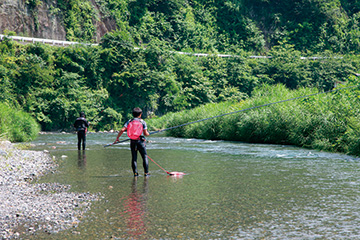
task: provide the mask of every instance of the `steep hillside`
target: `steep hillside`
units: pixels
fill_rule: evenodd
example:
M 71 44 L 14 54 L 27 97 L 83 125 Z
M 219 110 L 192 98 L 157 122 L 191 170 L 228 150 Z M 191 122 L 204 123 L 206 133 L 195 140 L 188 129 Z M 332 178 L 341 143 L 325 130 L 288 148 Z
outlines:
M 23 45 L 4 37 L 0 43 L 0 102 L 20 108 L 34 116 L 44 130 L 71 129 L 73 119 L 83 110 L 89 118 L 95 118 L 96 130 L 113 129 L 120 125 L 134 106 L 142 107 L 145 116 L 160 116 L 169 112 L 176 112 L 210 103 L 229 101 L 241 101 L 252 96 L 254 90 L 264 84 L 282 84 L 288 88 L 312 87 L 324 91 L 332 89 L 336 84 L 353 81 L 360 68 L 360 17 L 358 1 L 344 0 L 273 0 L 92 0 L 6 0 L 1 2 L 1 34 L 7 29 L 26 36 L 85 42 L 99 42 L 96 46 L 78 45 L 64 48 L 49 46 L 40 43 Z M 200 57 L 188 55 L 173 54 L 174 50 L 190 52 L 227 53 L 237 56 L 232 58 Z M 250 58 L 254 53 L 265 54 L 272 58 Z M 318 58 L 302 58 L 312 56 Z
M 2 0 L 0 3 L 0 33 L 2 34 L 7 31 L 12 31 L 19 35 L 31 37 L 45 38 L 59 40 L 69 40 L 70 31 L 64 20 L 67 15 L 67 8 L 59 9 L 61 1 L 57 0 Z M 115 22 L 107 18 L 102 17 L 100 15 L 93 14 L 91 20 L 91 25 L 93 26 L 94 30 L 91 35 L 91 39 L 98 42 L 104 34 L 115 29 Z M 88 3 L 90 3 L 91 8 L 94 13 L 100 13 L 94 1 Z M 84 9 L 78 9 L 80 14 Z M 80 38 L 77 40 L 86 40 Z
M 101 37 L 106 33 L 115 30 L 126 32 L 131 35 L 136 45 L 145 45 L 155 40 L 159 40 L 176 50 L 199 50 L 209 52 L 234 52 L 239 49 L 261 53 L 270 49 L 274 46 L 285 42 L 295 45 L 295 49 L 302 51 L 322 52 L 328 50 L 340 53 L 360 53 L 360 2 L 351 0 L 296 0 L 292 1 L 284 0 L 271 1 L 265 0 L 226 0 L 220 1 L 208 0 L 89 0 L 3 0 L 0 4 L 0 33 L 9 30 L 21 35 L 62 40 L 93 42 L 100 42 Z
M 65 39 L 66 35 L 64 24 L 60 17 L 51 11 L 56 5 L 56 1 L 45 1 L 33 6 L 27 3 L 30 1 L 20 0 L 2 0 L 0 3 L 0 31 L 2 34 L 6 30 L 13 31 L 20 35 L 35 37 L 55 39 L 56 40 L 61 40 Z

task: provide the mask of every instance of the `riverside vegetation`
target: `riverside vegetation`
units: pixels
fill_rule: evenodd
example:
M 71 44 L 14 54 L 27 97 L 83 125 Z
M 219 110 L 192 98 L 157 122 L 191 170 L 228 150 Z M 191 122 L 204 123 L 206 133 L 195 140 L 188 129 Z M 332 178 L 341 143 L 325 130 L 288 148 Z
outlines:
M 360 88 L 343 90 L 290 101 L 217 118 L 175 129 L 169 131 L 169 135 L 177 137 L 240 141 L 255 143 L 288 144 L 334 152 L 342 152 L 353 155 L 360 156 L 360 119 L 359 115 L 360 103 Z M 318 89 L 310 88 L 300 88 L 296 90 L 290 90 L 281 84 L 273 86 L 265 85 L 255 89 L 251 98 L 241 102 L 227 102 L 216 104 L 209 104 L 193 109 L 173 114 L 167 114 L 161 118 L 148 120 L 150 126 L 161 129 L 178 125 L 238 110 L 308 95 L 318 93 Z M 360 84 L 359 79 L 349 85 Z
M 360 6 L 352 1 L 281 1 L 279 5 L 262 0 L 254 1 L 127 1 L 114 0 L 110 1 L 95 1 L 102 17 L 111 19 L 117 23 L 117 30 L 105 35 L 97 46 L 80 45 L 63 48 L 38 44 L 22 45 L 5 38 L 0 44 L 0 102 L 12 109 L 18 109 L 31 115 L 43 130 L 69 130 L 80 111 L 86 112 L 88 119 L 93 119 L 90 130 L 109 130 L 121 127 L 133 107 L 138 106 L 144 110 L 145 117 L 154 118 L 153 126 L 172 126 L 206 116 L 213 116 L 232 110 L 284 99 L 290 96 L 329 90 L 339 83 L 359 84 L 355 74 L 360 70 L 359 14 Z M 358 88 L 278 105 L 216 120 L 187 127 L 183 134 L 178 130 L 170 132 L 176 136 L 291 144 L 328 150 L 359 154 L 356 150 L 359 129 L 357 124 Z M 68 39 L 84 42 L 94 42 L 95 28 L 92 20 L 97 14 L 89 1 L 59 1 L 53 14 L 62 14 Z M 234 55 L 229 58 L 220 58 L 215 55 L 204 57 L 176 54 L 175 51 L 202 52 L 213 54 L 224 53 Z M 27 1 L 34 14 L 41 1 Z M 250 55 L 266 55 L 272 58 L 252 59 Z M 13 139 L 26 142 L 25 138 Z M 163 118 L 156 118 L 165 114 Z
M 36 120 L 30 114 L 25 112 L 21 110 L 10 108 L 8 105 L 0 103 L 0 139 L 7 139 L 13 142 L 24 142 L 32 140 L 37 136 L 40 130 L 40 126 Z

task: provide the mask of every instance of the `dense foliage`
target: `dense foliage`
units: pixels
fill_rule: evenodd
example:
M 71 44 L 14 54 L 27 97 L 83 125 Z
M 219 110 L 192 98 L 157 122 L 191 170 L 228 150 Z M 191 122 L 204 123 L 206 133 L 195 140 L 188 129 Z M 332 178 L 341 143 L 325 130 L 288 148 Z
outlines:
M 258 95 L 259 91 L 253 91 L 264 84 L 273 85 L 281 84 L 288 89 L 315 88 L 319 91 L 332 89 L 336 84 L 349 82 L 360 69 L 360 30 L 360 6 L 356 1 L 336 0 L 325 1 L 317 0 L 297 0 L 293 1 L 243 0 L 206 1 L 200 0 L 161 0 L 157 1 L 143 0 L 57 0 L 50 13 L 62 16 L 68 40 L 86 42 L 97 42 L 97 21 L 116 23 L 117 30 L 103 36 L 98 45 L 77 45 L 66 47 L 58 47 L 35 44 L 22 45 L 5 38 L 0 44 L 0 101 L 7 105 L 30 113 L 41 125 L 42 130 L 70 130 L 75 119 L 81 111 L 85 112 L 93 130 L 108 130 L 118 128 L 130 114 L 132 108 L 138 106 L 144 110 L 144 117 L 155 117 L 171 112 L 176 112 L 212 104 L 218 109 L 216 115 L 223 110 L 217 108 L 228 101 L 243 104 Z M 25 1 L 36 17 L 36 10 L 43 3 L 39 0 Z M 209 57 L 197 57 L 192 55 L 175 53 L 177 51 L 210 53 Z M 217 57 L 216 53 L 229 53 L 232 57 L 225 58 Z M 250 56 L 264 54 L 271 58 L 256 59 Z M 253 138 L 262 136 L 254 134 Z M 296 143 L 286 139 L 288 143 Z
M 94 1 L 86 0 L 57 0 L 56 11 L 53 9 L 54 14 L 59 14 L 64 21 L 68 40 L 89 41 L 96 41 L 96 21 L 114 22 L 119 30 L 132 35 L 136 45 L 142 46 L 158 40 L 176 50 L 182 50 L 214 52 L 232 52 L 237 49 L 261 53 L 281 43 L 287 42 L 294 45 L 296 50 L 319 52 L 330 50 L 340 53 L 360 53 L 360 5 L 358 1 L 348 0 L 295 0 L 291 1 L 285 0 L 278 1 L 260 0 L 225 0 L 221 1 L 207 0 L 99 0 Z M 36 8 L 35 0 L 28 1 L 29 7 Z
M 7 139 L 13 142 L 21 142 L 33 140 L 38 134 L 40 130 L 40 126 L 30 114 L 25 112 L 21 110 L 15 109 L 10 107 L 5 104 L 0 103 L 0 139 Z
M 105 36 L 99 46 L 76 45 L 69 47 L 53 47 L 41 44 L 21 45 L 6 39 L 0 43 L 0 101 L 19 107 L 32 114 L 41 125 L 43 130 L 70 129 L 75 118 L 83 111 L 87 114 L 87 118 L 93 122 L 92 128 L 110 130 L 121 124 L 135 105 L 143 108 L 145 117 L 194 108 L 203 104 L 221 102 L 229 100 L 240 101 L 251 95 L 254 88 L 263 83 L 274 84 L 281 83 L 292 89 L 300 87 L 314 87 L 325 90 L 331 89 L 336 82 L 344 82 L 359 69 L 359 57 L 339 57 L 329 53 L 320 54 L 321 60 L 301 59 L 301 54 L 291 45 L 286 44 L 273 48 L 268 54 L 273 58 L 261 59 L 249 59 L 249 54 L 241 51 L 237 53 L 237 57 L 221 58 L 214 56 L 197 58 L 193 56 L 177 54 L 164 49 L 160 42 L 150 43 L 146 49 L 135 49 L 133 43 L 133 39 L 125 32 L 116 32 Z
M 256 143 L 290 144 L 305 147 L 313 148 L 327 151 L 344 152 L 349 154 L 360 155 L 360 123 L 359 115 L 360 104 L 359 100 L 360 92 L 359 87 L 354 89 L 347 89 L 286 102 L 250 110 L 204 121 L 167 131 L 170 136 L 191 138 L 232 140 Z M 148 120 L 148 124 L 154 128 L 163 129 L 202 119 L 270 103 L 318 93 L 318 89 L 310 88 L 300 88 L 296 90 L 290 90 L 283 85 L 264 85 L 255 89 L 253 97 L 241 102 L 230 102 L 215 104 L 209 104 L 193 109 L 177 113 L 166 114 L 160 118 Z M 352 78 L 351 86 L 358 85 L 360 80 Z M 346 84 L 342 88 L 347 88 Z

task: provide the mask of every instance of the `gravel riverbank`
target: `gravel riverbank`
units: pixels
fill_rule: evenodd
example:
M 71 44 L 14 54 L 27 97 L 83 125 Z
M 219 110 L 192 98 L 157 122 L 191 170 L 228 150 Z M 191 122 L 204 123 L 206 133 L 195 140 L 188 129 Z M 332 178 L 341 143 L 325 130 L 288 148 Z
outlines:
M 99 195 L 87 193 L 74 193 L 69 191 L 70 186 L 63 185 L 55 183 L 34 183 L 34 180 L 44 175 L 55 171 L 57 166 L 55 162 L 47 152 L 22 150 L 7 141 L 0 141 L 0 239 L 14 239 L 25 234 L 35 234 L 40 231 L 50 234 L 63 230 L 76 227 L 85 212 L 89 210 L 92 202 L 99 199 Z

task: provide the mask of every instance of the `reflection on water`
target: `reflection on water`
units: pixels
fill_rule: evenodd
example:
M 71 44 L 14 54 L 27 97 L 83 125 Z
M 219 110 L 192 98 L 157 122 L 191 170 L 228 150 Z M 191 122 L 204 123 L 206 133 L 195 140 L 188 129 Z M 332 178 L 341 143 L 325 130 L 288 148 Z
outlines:
M 126 219 L 127 225 L 127 235 L 132 239 L 138 239 L 138 237 L 143 235 L 147 232 L 145 221 L 147 209 L 146 208 L 148 188 L 148 177 L 145 177 L 142 189 L 138 190 L 137 184 L 138 182 L 138 177 L 134 177 L 131 188 L 132 192 L 126 197 L 122 198 L 125 211 L 122 212 L 122 216 Z
M 86 159 L 86 151 L 84 150 L 78 150 L 78 168 L 80 169 L 84 169 L 86 168 L 86 164 L 87 160 Z
M 78 151 L 76 135 L 72 134 L 41 135 L 34 143 L 39 150 L 47 149 L 60 162 L 58 171 L 43 178 L 43 182 L 57 182 L 71 185 L 73 191 L 101 193 L 104 199 L 92 205 L 92 210 L 77 228 L 48 236 L 49 239 L 236 239 L 360 239 L 360 182 L 359 159 L 355 157 L 318 151 L 290 146 L 251 144 L 221 141 L 208 141 L 192 139 L 179 139 L 161 136 L 151 137 L 151 143 L 147 144 L 148 153 L 157 163 L 168 171 L 180 171 L 188 174 L 180 178 L 168 176 L 163 170 L 150 162 L 150 177 L 133 178 L 131 167 L 131 155 L 128 141 L 108 148 L 102 146 L 115 140 L 116 134 L 89 134 L 87 140 L 87 151 Z

